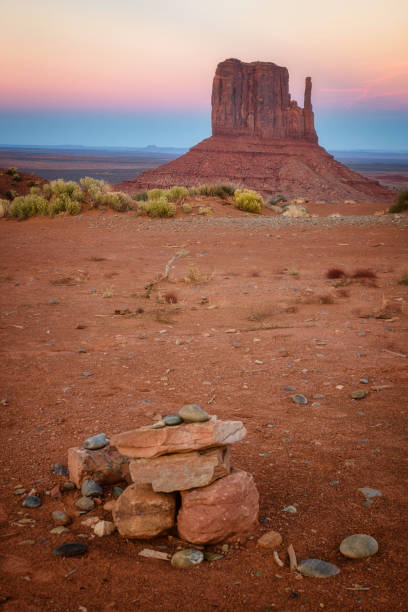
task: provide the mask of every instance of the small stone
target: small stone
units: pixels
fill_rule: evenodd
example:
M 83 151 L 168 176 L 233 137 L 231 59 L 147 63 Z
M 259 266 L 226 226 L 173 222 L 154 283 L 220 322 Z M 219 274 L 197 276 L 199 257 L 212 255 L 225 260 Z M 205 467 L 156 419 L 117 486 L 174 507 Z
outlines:
M 72 522 L 70 517 L 66 512 L 57 510 L 52 513 L 52 518 L 55 524 L 64 526 L 69 524 Z
M 76 487 L 74 483 L 70 481 L 65 481 L 67 482 L 63 483 L 62 488 L 65 491 L 71 491 L 76 489 Z
M 102 537 L 110 535 L 114 532 L 116 528 L 113 522 L 109 521 L 102 520 L 98 522 L 97 522 L 93 528 L 95 535 Z
M 99 496 L 103 495 L 103 490 L 101 486 L 94 481 L 89 479 L 84 481 L 81 488 L 81 492 L 83 496 L 88 497 L 92 497 Z
M 174 426 L 179 425 L 184 422 L 183 421 L 182 417 L 178 414 L 172 414 L 165 416 L 163 420 L 166 426 Z
M 79 542 L 70 543 L 64 544 L 58 547 L 53 550 L 53 554 L 57 556 L 67 557 L 80 556 L 84 555 L 88 551 L 86 544 Z
M 160 420 L 151 425 L 151 429 L 161 429 L 165 427 L 166 425 L 166 423 L 162 420 Z
M 345 556 L 351 558 L 363 558 L 371 556 L 378 552 L 378 543 L 373 537 L 365 534 L 355 534 L 343 539 L 340 545 L 340 552 Z
M 259 547 L 274 550 L 280 546 L 282 542 L 282 537 L 279 532 L 274 531 L 270 531 L 265 533 L 258 539 L 257 544 Z
M 297 389 L 294 387 L 290 386 L 287 386 L 283 387 L 283 390 L 288 391 L 294 391 Z
M 369 379 L 367 378 L 361 378 L 359 382 L 363 384 L 367 384 L 369 383 Z
M 89 377 L 90 377 L 94 374 L 91 372 L 82 372 L 82 376 L 86 378 Z
M 308 402 L 307 398 L 304 395 L 300 394 L 294 394 L 293 396 L 292 394 L 292 399 L 295 403 L 303 405 L 307 404 Z
M 357 489 L 365 496 L 366 499 L 370 499 L 378 497 L 382 497 L 382 493 L 379 490 L 367 487 Z
M 209 415 L 199 406 L 195 404 L 189 404 L 183 406 L 179 412 L 179 414 L 183 421 L 188 423 L 195 422 L 204 422 L 209 420 Z
M 94 509 L 95 505 L 94 501 L 89 497 L 84 496 L 84 497 L 79 498 L 75 503 L 75 505 L 79 510 L 87 512 L 93 509 Z
M 223 544 L 221 548 L 221 549 L 223 553 L 227 553 L 229 550 L 229 544 Z
M 81 525 L 85 526 L 86 527 L 92 527 L 96 524 L 101 520 L 99 517 L 95 516 L 90 516 L 92 517 L 88 517 L 88 518 L 81 521 Z
M 85 354 L 87 351 L 83 348 L 79 348 L 77 352 L 81 354 Z
M 69 475 L 68 474 L 68 468 L 60 463 L 58 462 L 52 464 L 51 469 L 52 473 L 56 475 L 65 476 Z
M 116 501 L 115 499 L 111 499 L 105 503 L 103 507 L 104 509 L 105 510 L 109 512 L 113 512 L 113 510 L 116 506 Z
M 219 560 L 224 559 L 224 556 L 222 554 L 208 551 L 204 553 L 204 558 L 205 560 L 210 562 Z
M 26 545 L 33 545 L 35 544 L 35 540 L 28 539 L 28 540 L 19 541 L 17 545 L 21 546 Z
M 297 509 L 293 505 L 289 505 L 289 506 L 284 507 L 282 511 L 286 513 L 293 513 L 293 514 L 297 513 Z
M 302 575 L 312 577 L 319 577 L 324 578 L 333 576 L 338 574 L 340 570 L 337 566 L 328 562 L 323 561 L 319 559 L 308 559 L 297 565 L 297 569 Z
M 204 555 L 202 551 L 195 549 L 186 549 L 177 552 L 172 556 L 171 561 L 171 565 L 175 567 L 182 568 L 186 568 L 194 566 L 202 562 L 204 558 Z
M 124 489 L 123 488 L 118 486 L 114 486 L 112 489 L 112 494 L 115 499 L 118 499 L 123 492 Z
M 360 389 L 357 389 L 351 393 L 351 398 L 355 400 L 360 400 L 364 398 L 368 395 L 368 391 Z
M 60 535 L 60 534 L 69 532 L 69 529 L 66 527 L 62 525 L 55 527 L 49 531 L 52 534 Z
M 83 446 L 85 449 L 92 450 L 96 450 L 104 447 L 109 444 L 109 440 L 106 439 L 106 435 L 105 433 L 101 433 L 90 437 L 84 441 Z
M 22 504 L 23 507 L 34 508 L 38 507 L 42 505 L 42 501 L 41 500 L 38 496 L 34 495 L 28 495 L 30 496 L 26 497 Z
M 14 490 L 14 494 L 17 495 L 21 495 L 26 493 L 26 489 L 24 488 L 18 488 Z

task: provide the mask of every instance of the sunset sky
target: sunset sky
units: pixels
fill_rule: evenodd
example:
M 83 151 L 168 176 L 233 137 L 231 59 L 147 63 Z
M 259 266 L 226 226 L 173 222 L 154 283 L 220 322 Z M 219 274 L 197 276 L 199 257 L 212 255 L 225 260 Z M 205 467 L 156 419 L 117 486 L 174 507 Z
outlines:
M 310 75 L 313 80 L 313 102 L 320 143 L 330 149 L 408 149 L 408 3 L 404 0 L 308 0 L 198 0 L 0 0 L 1 35 L 0 40 L 0 144 L 68 144 L 122 146 L 164 145 L 189 147 L 210 134 L 210 103 L 212 79 L 218 61 L 233 57 L 246 61 L 272 61 L 289 69 L 291 96 L 302 105 L 304 77 Z

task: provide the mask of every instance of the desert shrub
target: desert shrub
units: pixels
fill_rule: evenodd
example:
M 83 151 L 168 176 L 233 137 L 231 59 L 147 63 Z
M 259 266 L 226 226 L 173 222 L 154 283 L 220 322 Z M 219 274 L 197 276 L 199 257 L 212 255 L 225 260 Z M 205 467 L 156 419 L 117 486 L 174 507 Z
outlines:
M 191 264 L 189 267 L 188 273 L 184 280 L 186 283 L 197 284 L 204 284 L 210 281 L 212 277 L 212 275 L 201 271 L 198 267 Z
M 109 186 L 102 180 L 95 179 L 87 176 L 80 179 L 80 184 L 83 190 L 90 198 L 93 203 L 96 203 L 98 197 L 102 193 L 109 191 Z
M 147 192 L 148 197 L 148 201 L 151 201 L 160 199 L 164 197 L 165 198 L 166 197 L 165 190 L 157 188 L 153 189 L 152 189 Z
M 31 180 L 29 182 L 28 180 L 28 184 L 27 182 L 29 188 L 36 186 L 38 184 L 35 181 Z
M 360 268 L 358 269 L 357 269 L 353 272 L 352 277 L 354 279 L 368 279 L 372 280 L 377 278 L 377 276 L 375 272 L 370 269 Z
M 307 211 L 305 207 L 301 205 L 299 205 L 289 204 L 288 206 L 284 207 L 283 211 L 282 216 L 287 217 L 294 218 L 307 217 L 309 216 Z
M 173 292 L 169 292 L 171 291 L 164 293 L 164 298 L 167 304 L 176 304 L 178 301 L 177 295 Z
M 96 204 L 99 206 L 106 206 L 116 211 L 120 212 L 124 212 L 130 209 L 132 202 L 130 197 L 126 194 L 122 192 L 101 192 L 96 196 Z
M 41 195 L 41 188 L 37 186 L 32 186 L 30 189 L 30 194 L 35 195 Z
M 276 205 L 282 202 L 286 202 L 287 200 L 284 195 L 280 194 L 276 194 L 278 195 L 272 196 L 270 197 L 267 202 L 270 205 Z
M 10 201 L 2 199 L 0 199 L 0 218 L 7 216 L 9 211 L 10 205 Z
M 200 207 L 198 211 L 198 214 L 204 216 L 210 216 L 212 213 L 213 212 L 211 208 L 209 207 Z
M 388 210 L 389 213 L 398 213 L 403 212 L 408 210 L 408 189 L 404 189 L 406 190 L 401 191 L 398 195 L 395 203 L 390 206 Z
M 141 191 L 131 195 L 131 198 L 135 201 L 147 201 L 148 199 L 148 193 L 145 191 Z
M 252 190 L 244 189 L 243 190 L 237 189 L 234 193 L 235 206 L 239 209 L 245 211 L 257 214 L 259 214 L 262 210 L 264 203 L 261 195 L 256 192 Z
M 189 189 L 189 194 L 193 196 L 199 195 L 200 196 L 214 197 L 218 197 L 222 199 L 226 199 L 228 197 L 233 195 L 236 189 L 233 185 L 219 183 L 214 185 L 201 185 Z
M 183 212 L 188 214 L 192 213 L 192 208 L 189 204 L 185 203 L 183 205 L 182 203 L 182 208 Z
M 10 167 L 6 170 L 6 174 L 12 176 L 13 180 L 17 182 L 21 181 L 22 179 L 21 175 L 18 173 L 16 168 L 14 167 Z
M 140 203 L 140 209 L 150 216 L 155 217 L 173 217 L 176 212 L 176 205 L 169 203 L 165 197 L 160 197 L 162 198 L 152 200 L 147 202 Z
M 48 213 L 51 217 L 61 213 L 66 213 L 70 215 L 74 215 L 79 214 L 81 210 L 81 206 L 79 202 L 75 199 L 70 198 L 67 193 L 63 193 L 59 195 L 52 197 L 48 204 Z
M 173 186 L 173 187 L 167 190 L 166 189 L 165 195 L 167 198 L 169 202 L 183 202 L 185 199 L 189 194 L 189 192 L 187 188 L 180 186 Z
M 14 200 L 17 196 L 17 192 L 13 190 L 7 190 L 5 193 L 6 198 L 10 201 Z
M 331 268 L 327 270 L 326 274 L 326 278 L 329 279 L 336 279 L 343 278 L 347 276 L 344 270 L 343 270 L 339 268 Z
M 22 219 L 37 215 L 44 215 L 48 214 L 48 208 L 49 204 L 46 199 L 38 195 L 30 194 L 25 196 L 21 196 L 14 199 L 9 208 L 9 215 L 15 218 Z
M 74 181 L 65 181 L 62 179 L 58 179 L 44 185 L 43 192 L 46 197 L 50 198 L 53 196 L 58 197 L 63 195 L 67 195 L 71 200 L 81 201 L 83 198 L 83 194 L 80 185 Z

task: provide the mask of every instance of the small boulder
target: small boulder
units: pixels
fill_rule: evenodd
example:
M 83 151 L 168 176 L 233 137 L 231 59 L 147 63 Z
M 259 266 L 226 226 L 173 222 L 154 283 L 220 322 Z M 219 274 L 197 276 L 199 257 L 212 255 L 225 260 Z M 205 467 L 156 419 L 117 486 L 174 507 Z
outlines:
M 262 535 L 258 540 L 257 545 L 262 548 L 274 550 L 280 546 L 282 542 L 282 537 L 280 533 L 275 531 L 269 531 Z
M 308 559 L 297 565 L 297 569 L 302 575 L 310 577 L 318 577 L 323 578 L 330 577 L 336 575 L 340 572 L 339 568 L 333 564 L 324 561 L 319 559 Z
M 205 422 L 209 420 L 210 416 L 199 406 L 195 404 L 189 404 L 183 406 L 179 412 L 179 414 L 182 418 L 184 422 L 188 423 L 193 422 Z
M 110 521 L 102 520 L 100 520 L 94 525 L 93 530 L 95 534 L 96 535 L 100 537 L 108 536 L 110 535 L 115 531 L 116 527 L 114 523 Z
M 372 556 L 378 552 L 378 542 L 371 536 L 364 534 L 355 534 L 343 539 L 340 545 L 340 551 L 344 556 L 357 559 Z

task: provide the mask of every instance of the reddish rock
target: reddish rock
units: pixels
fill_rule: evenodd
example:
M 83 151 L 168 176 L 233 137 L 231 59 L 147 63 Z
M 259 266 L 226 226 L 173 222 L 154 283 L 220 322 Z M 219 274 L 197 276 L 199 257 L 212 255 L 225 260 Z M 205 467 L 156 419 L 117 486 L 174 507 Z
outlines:
M 282 537 L 279 532 L 274 531 L 270 531 L 263 534 L 258 540 L 257 545 L 262 548 L 274 550 L 280 546 L 282 542 Z
M 171 528 L 174 524 L 175 520 L 176 499 L 175 494 L 169 493 L 158 493 L 153 491 L 150 485 L 133 484 L 126 488 L 122 494 L 118 499 L 112 512 L 114 522 L 120 534 L 127 538 L 147 539 L 157 536 Z
M 247 472 L 233 469 L 231 474 L 214 482 L 207 487 L 181 492 L 182 503 L 177 520 L 177 526 L 180 537 L 185 540 L 194 544 L 213 544 L 227 540 L 232 540 L 245 537 L 251 534 L 257 525 L 259 506 L 259 495 L 252 476 Z
M 167 454 L 191 451 L 227 445 L 238 441 L 244 438 L 246 434 L 246 430 L 241 421 L 222 421 L 212 417 L 210 421 L 199 423 L 190 423 L 158 429 L 146 427 L 117 434 L 111 437 L 112 442 L 122 454 L 132 458 L 152 458 Z
M 268 62 L 245 63 L 235 59 L 229 59 L 218 65 L 214 79 L 212 97 L 212 137 L 202 141 L 176 160 L 143 173 L 133 180 L 125 181 L 116 187 L 121 190 L 132 193 L 142 189 L 165 188 L 175 185 L 194 186 L 202 184 L 231 183 L 237 186 L 255 189 L 265 196 L 281 193 L 289 200 L 297 197 L 334 202 L 347 200 L 388 202 L 394 200 L 395 194 L 378 183 L 362 176 L 336 161 L 325 149 L 318 145 L 311 99 L 312 82 L 310 77 L 306 78 L 303 110 L 291 99 L 289 92 L 289 77 L 287 69 Z
M 128 459 L 122 456 L 114 446 L 107 446 L 97 450 L 88 450 L 81 447 L 75 447 L 68 449 L 68 465 L 70 480 L 72 480 L 79 489 L 85 479 L 91 479 L 100 484 L 113 484 L 122 481 L 128 473 Z
M 152 459 L 140 459 L 130 462 L 130 475 L 134 483 L 150 483 L 154 491 L 165 492 L 180 491 L 208 485 L 215 480 L 225 476 L 230 473 L 230 450 L 227 446 L 214 449 L 185 453 L 180 453 L 162 456 Z

